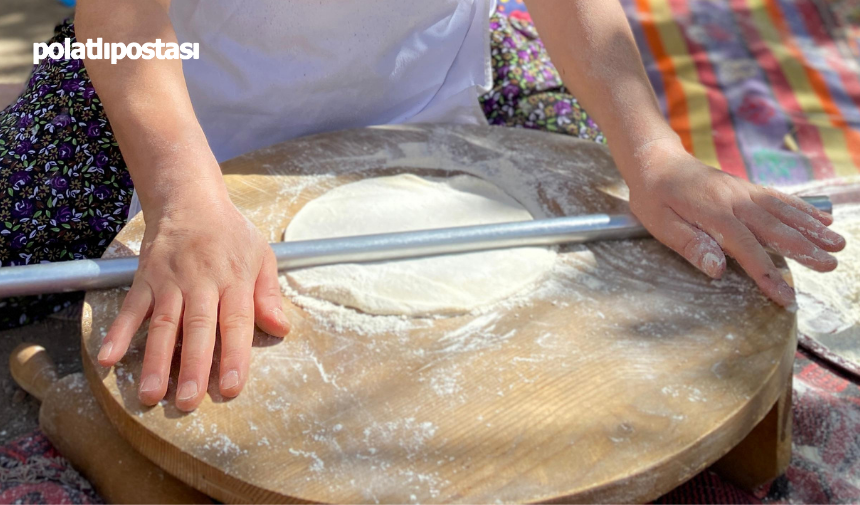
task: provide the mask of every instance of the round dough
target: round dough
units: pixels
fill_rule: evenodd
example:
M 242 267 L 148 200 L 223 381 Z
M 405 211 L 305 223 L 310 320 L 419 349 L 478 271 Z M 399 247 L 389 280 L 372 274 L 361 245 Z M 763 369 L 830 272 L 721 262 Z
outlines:
M 834 221 L 830 228 L 844 236 L 847 244 L 844 250 L 836 254 L 839 264 L 835 272 L 819 273 L 807 268 L 792 260 L 788 260 L 797 292 L 798 308 L 798 328 L 801 333 L 813 338 L 829 350 L 854 363 L 860 368 L 860 346 L 857 341 L 860 337 L 860 205 L 841 204 L 834 207 Z
M 300 293 L 358 309 L 369 314 L 417 316 L 439 314 L 451 315 L 463 313 L 505 299 L 537 281 L 552 267 L 556 253 L 545 246 L 519 248 L 359 264 L 340 264 L 294 270 L 286 273 L 291 285 Z M 462 175 L 446 179 L 430 180 L 407 174 L 367 179 L 337 187 L 305 205 L 286 228 L 285 241 L 291 241 L 529 220 L 534 219 L 527 210 L 496 186 L 475 177 Z

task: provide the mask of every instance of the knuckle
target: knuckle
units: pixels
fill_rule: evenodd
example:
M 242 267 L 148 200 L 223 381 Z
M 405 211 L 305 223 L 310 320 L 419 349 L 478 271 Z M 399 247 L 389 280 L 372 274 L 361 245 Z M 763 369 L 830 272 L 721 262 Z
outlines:
M 791 257 L 795 253 L 803 253 L 809 251 L 812 244 L 808 242 L 805 237 L 791 227 L 783 225 L 782 226 L 774 227 L 768 237 L 767 244 L 772 250 L 778 254 Z
M 275 304 L 279 304 L 281 299 L 282 295 L 281 289 L 279 283 L 276 281 L 270 284 L 265 288 L 261 294 L 265 297 L 269 299 L 271 303 Z
M 185 382 L 187 378 L 196 378 L 200 370 L 204 368 L 204 362 L 201 356 L 194 354 L 190 354 L 182 357 L 181 362 L 181 377 L 179 380 L 180 383 Z M 208 371 L 208 366 L 205 370 Z
M 117 331 L 121 328 L 125 328 L 127 326 L 131 326 L 138 319 L 137 315 L 135 311 L 131 310 L 122 309 L 117 316 L 114 321 L 112 325 L 110 330 L 112 333 Z
M 749 233 L 745 233 L 740 235 L 737 240 L 738 247 L 742 250 L 747 250 L 751 251 L 756 248 L 762 246 L 758 240 L 752 232 Z
M 757 187 L 755 193 L 757 197 L 770 201 L 776 200 L 781 201 L 788 195 L 786 195 L 772 188 L 768 187 Z
M 185 327 L 188 331 L 209 330 L 214 324 L 212 316 L 207 314 L 186 314 L 184 322 Z
M 135 305 L 132 300 L 127 297 L 123 304 L 117 317 L 122 317 L 133 318 L 137 317 L 141 315 L 141 308 Z
M 797 230 L 789 226 L 784 225 L 780 228 L 782 236 L 791 244 L 802 247 L 810 247 L 813 245 Z
M 761 219 L 763 210 L 749 198 L 737 198 L 732 200 L 729 206 L 733 215 L 738 219 L 743 220 L 755 220 L 757 217 Z
M 248 277 L 249 271 L 249 267 L 248 262 L 245 258 L 238 256 L 233 256 L 228 259 L 227 266 L 230 274 L 235 278 L 244 278 Z
M 269 305 L 275 303 L 280 303 L 279 301 L 282 295 L 280 285 L 276 282 L 262 282 L 257 285 L 255 289 L 253 298 L 255 306 L 259 307 L 259 305 Z
M 178 318 L 174 315 L 165 313 L 161 313 L 153 316 L 150 321 L 150 330 L 157 329 L 175 329 L 178 325 Z
M 756 196 L 756 201 L 761 204 L 771 208 L 776 209 L 781 212 L 790 212 L 797 210 L 787 204 L 781 199 L 776 197 L 773 193 L 766 192 Z
M 243 347 L 229 347 L 227 348 L 223 348 L 222 351 L 221 362 L 226 364 L 227 363 L 237 363 L 242 362 L 247 354 L 247 350 Z
M 160 364 L 169 363 L 172 359 L 173 355 L 172 353 L 173 349 L 172 347 L 168 350 L 153 348 L 148 348 L 145 353 L 144 360 L 146 364 L 152 363 L 153 364 Z
M 713 178 L 713 184 L 710 189 L 713 196 L 723 199 L 730 199 L 741 193 L 741 188 L 737 179 L 723 172 L 718 172 L 718 176 Z
M 197 250 L 206 251 L 191 258 L 187 257 L 177 258 L 173 258 L 172 270 L 176 272 L 210 272 L 217 271 L 217 268 L 221 266 L 222 261 L 214 257 L 210 254 L 206 252 L 213 246 L 209 245 L 202 245 L 198 248 L 194 246 L 193 250 Z M 182 276 L 187 279 L 187 276 Z
M 731 223 L 740 221 L 729 211 L 724 209 L 723 211 L 703 215 L 701 219 L 694 222 L 694 226 L 712 238 L 718 244 L 722 245 L 726 240 L 725 236 L 732 236 L 732 227 Z
M 761 248 L 761 244 L 754 234 L 750 231 L 745 232 L 740 232 L 736 233 L 733 242 L 733 246 L 732 250 L 733 256 L 737 258 L 741 256 L 753 255 L 756 250 Z
M 152 304 L 144 306 L 139 303 L 135 303 L 127 298 L 124 302 L 117 317 L 118 318 L 123 318 L 130 322 L 137 320 L 142 320 L 150 309 Z
M 252 322 L 251 317 L 244 311 L 241 312 L 231 313 L 222 316 L 220 324 L 222 331 L 228 331 L 241 330 L 247 328 Z

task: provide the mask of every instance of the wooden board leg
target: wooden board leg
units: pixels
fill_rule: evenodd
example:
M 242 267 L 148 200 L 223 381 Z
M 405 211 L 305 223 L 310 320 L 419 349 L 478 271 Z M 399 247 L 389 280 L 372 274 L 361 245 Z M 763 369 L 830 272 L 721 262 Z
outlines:
M 48 391 L 40 411 L 40 426 L 57 449 L 88 479 L 103 498 L 109 503 L 213 503 L 208 497 L 170 475 L 132 448 L 119 434 L 99 407 L 82 374 L 73 374 L 60 380 Z
M 792 380 L 789 379 L 786 389 L 762 421 L 733 449 L 713 465 L 712 469 L 745 490 L 752 490 L 770 481 L 784 473 L 791 460 L 792 398 Z
M 54 364 L 43 347 L 26 343 L 17 347 L 10 357 L 10 371 L 18 384 L 42 402 L 39 420 L 41 428 L 60 453 L 91 482 L 100 495 L 109 503 L 213 503 L 208 497 L 167 473 L 135 450 L 120 435 L 100 409 L 92 392 L 82 374 L 73 374 L 60 379 Z

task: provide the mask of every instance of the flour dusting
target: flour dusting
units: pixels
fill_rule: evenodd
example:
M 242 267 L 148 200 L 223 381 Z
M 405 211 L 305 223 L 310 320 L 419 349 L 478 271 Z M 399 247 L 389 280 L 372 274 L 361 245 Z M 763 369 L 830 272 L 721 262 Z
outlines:
M 288 493 L 300 500 L 341 502 L 542 501 L 594 483 L 616 480 L 613 468 L 634 469 L 629 486 L 606 498 L 610 501 L 639 501 L 661 481 L 656 472 L 667 452 L 684 453 L 688 468 L 704 467 L 719 450 L 703 443 L 700 428 L 737 414 L 740 402 L 757 394 L 786 347 L 790 317 L 764 297 L 732 261 L 721 280 L 712 280 L 653 240 L 628 240 L 559 247 L 553 268 L 536 283 L 498 303 L 455 316 L 419 317 L 375 316 L 299 294 L 280 277 L 293 332 L 283 340 L 256 332 L 248 383 L 240 397 L 227 400 L 218 395 L 217 374 L 213 374 L 203 408 L 188 415 L 179 414 L 170 403 L 139 410 L 137 420 L 210 466 L 238 475 L 250 485 Z M 250 190 L 267 192 L 285 210 L 278 215 L 266 203 L 248 217 L 275 242 L 301 206 L 336 186 L 362 178 L 407 173 L 436 178 L 470 173 L 499 187 L 537 218 L 600 212 L 625 213 L 627 190 L 602 147 L 557 136 L 490 128 L 407 126 L 361 130 L 325 143 L 311 136 L 265 150 L 268 175 L 249 180 Z M 128 404 L 133 403 L 139 370 L 117 367 L 115 379 Z M 598 453 L 611 446 L 614 465 L 594 465 L 577 472 L 584 452 Z M 142 353 L 143 338 L 133 342 Z
M 788 260 L 795 283 L 798 307 L 798 328 L 801 333 L 809 336 L 831 351 L 860 366 L 860 292 L 860 205 L 843 204 L 834 207 L 834 222 L 830 228 L 846 237 L 847 244 L 844 250 L 835 254 L 840 264 L 833 272 L 821 273 L 815 272 L 792 260 Z

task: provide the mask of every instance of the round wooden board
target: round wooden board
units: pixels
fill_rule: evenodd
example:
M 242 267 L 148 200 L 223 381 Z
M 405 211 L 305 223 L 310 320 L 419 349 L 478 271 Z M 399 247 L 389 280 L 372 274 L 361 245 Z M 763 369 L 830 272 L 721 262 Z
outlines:
M 217 499 L 228 502 L 417 502 L 650 501 L 708 466 L 741 440 L 774 404 L 789 380 L 795 345 L 794 316 L 766 300 L 734 264 L 721 281 L 711 281 L 654 240 L 632 240 L 561 248 L 554 272 L 529 293 L 479 314 L 439 319 L 380 319 L 364 314 L 360 330 L 340 311 L 308 309 L 287 300 L 293 331 L 284 342 L 257 332 L 250 379 L 238 399 L 221 399 L 214 372 L 204 404 L 190 415 L 173 408 L 176 365 L 167 400 L 152 409 L 141 406 L 136 395 L 146 330 L 139 331 L 125 360 L 109 371 L 97 365 L 96 351 L 126 292 L 122 288 L 88 293 L 83 321 L 83 356 L 88 380 L 107 415 L 134 447 L 176 476 Z M 490 127 L 405 126 L 372 128 L 320 135 L 288 142 L 229 161 L 222 166 L 234 202 L 273 242 L 281 239 L 284 228 L 303 204 L 337 185 L 367 177 L 404 172 L 440 176 L 467 171 L 499 185 L 537 215 L 626 212 L 625 189 L 604 147 L 559 135 Z M 105 256 L 124 256 L 138 251 L 145 224 L 138 216 L 121 232 Z

